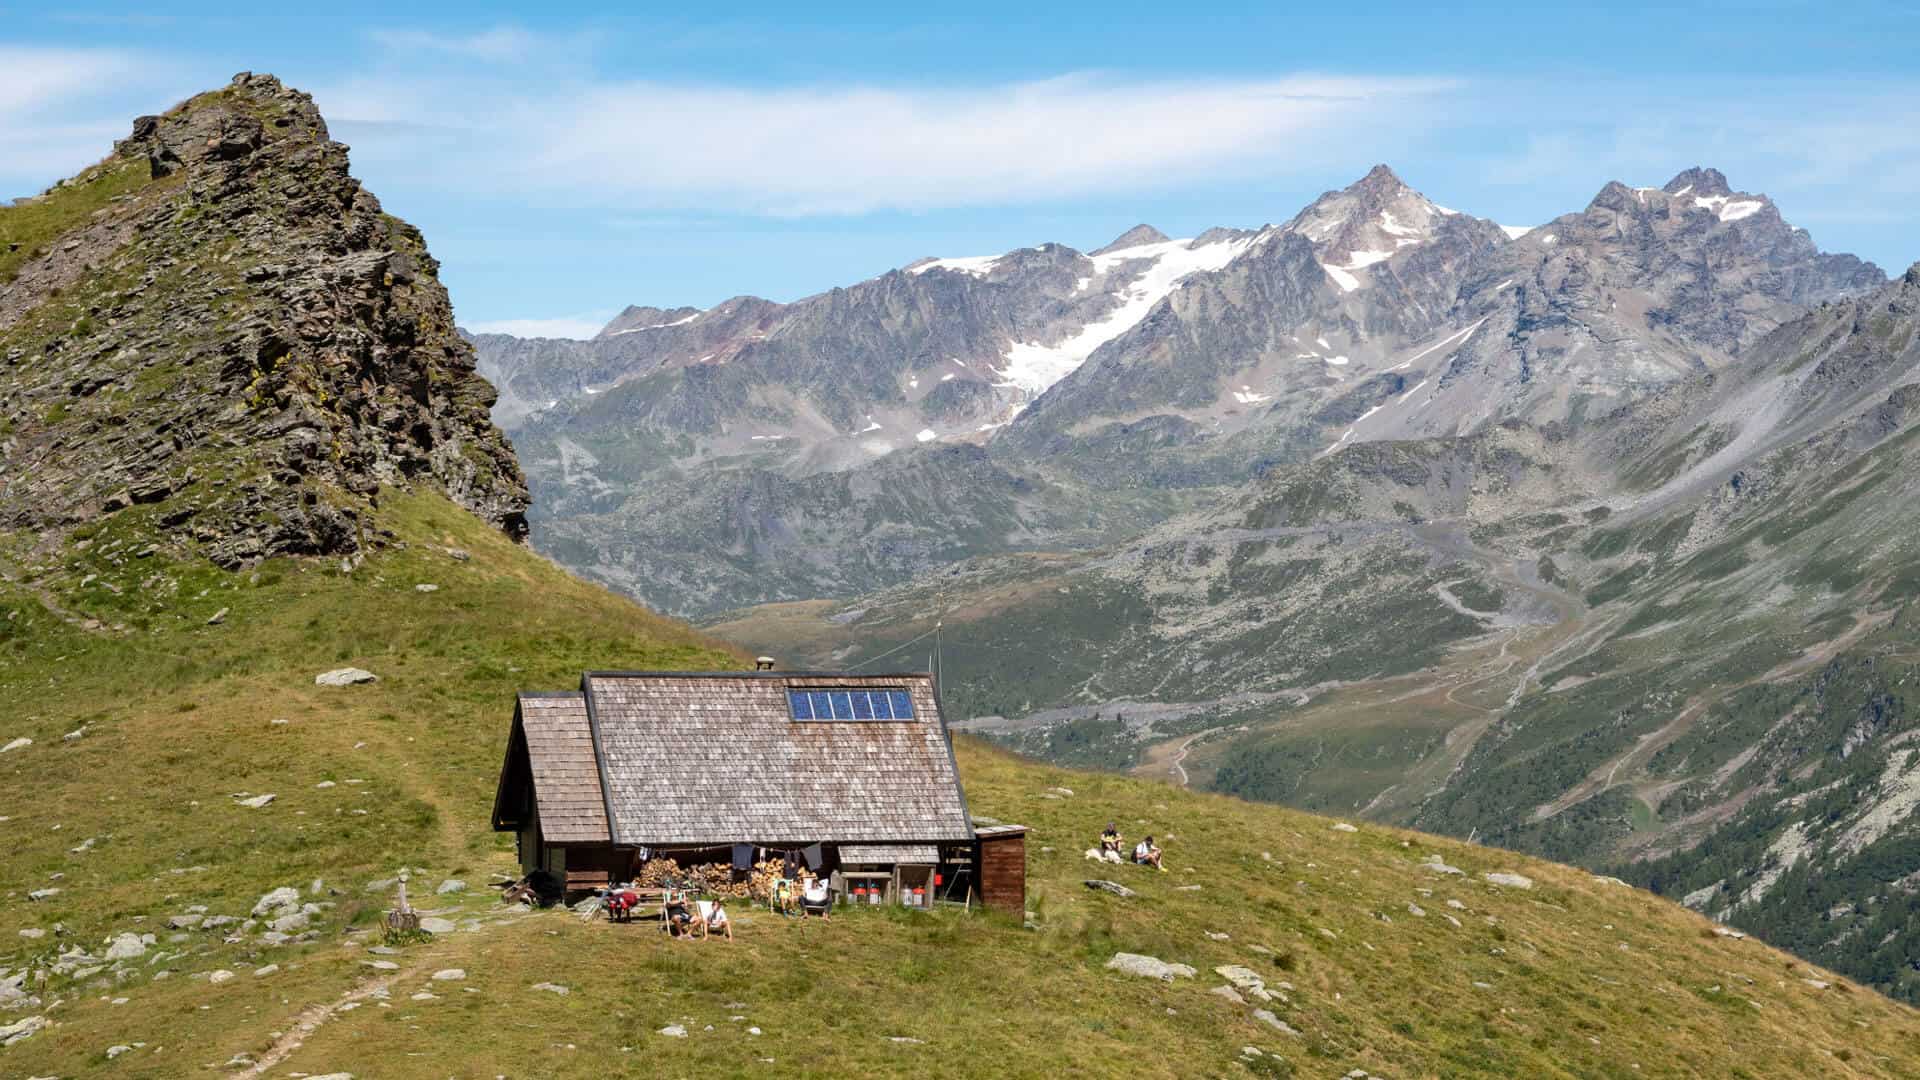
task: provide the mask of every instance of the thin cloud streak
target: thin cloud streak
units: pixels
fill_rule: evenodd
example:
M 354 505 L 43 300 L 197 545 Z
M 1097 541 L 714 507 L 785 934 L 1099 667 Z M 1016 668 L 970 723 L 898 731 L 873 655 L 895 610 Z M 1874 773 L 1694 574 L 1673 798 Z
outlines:
M 523 338 L 556 338 L 582 340 L 593 338 L 613 317 L 612 311 L 546 318 L 528 318 L 489 320 L 461 326 L 464 330 L 474 334 L 500 333 Z
M 483 81 L 454 94 L 372 79 L 321 92 L 321 102 L 355 138 L 356 149 L 402 169 L 412 145 L 393 136 L 396 122 L 422 125 L 436 131 L 435 175 L 500 194 L 516 191 L 642 208 L 800 216 L 999 205 L 1142 190 L 1328 160 L 1354 125 L 1418 128 L 1424 108 L 1457 84 L 1447 80 L 1306 76 L 1257 81 L 1143 81 L 1084 75 L 972 89 L 757 89 L 634 82 L 577 85 L 539 97 Z M 401 114 L 395 103 L 435 102 L 420 115 Z

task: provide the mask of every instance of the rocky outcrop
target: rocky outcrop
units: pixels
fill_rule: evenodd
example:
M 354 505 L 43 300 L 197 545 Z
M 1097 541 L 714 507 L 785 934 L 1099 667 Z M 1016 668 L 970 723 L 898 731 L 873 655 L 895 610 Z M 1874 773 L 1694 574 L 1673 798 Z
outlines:
M 277 554 L 350 554 L 381 538 L 370 513 L 383 489 L 430 485 L 514 537 L 523 535 L 528 494 L 513 452 L 489 418 L 493 389 L 475 373 L 473 349 L 456 334 L 449 300 L 419 231 L 389 214 L 349 173 L 346 147 L 332 140 L 310 97 L 269 77 L 243 73 L 221 90 L 198 96 L 160 116 L 140 117 L 109 158 L 34 200 L 45 220 L 65 222 L 21 263 L 0 307 L 0 528 L 59 534 L 112 515 L 132 515 L 170 543 L 193 547 L 231 568 Z

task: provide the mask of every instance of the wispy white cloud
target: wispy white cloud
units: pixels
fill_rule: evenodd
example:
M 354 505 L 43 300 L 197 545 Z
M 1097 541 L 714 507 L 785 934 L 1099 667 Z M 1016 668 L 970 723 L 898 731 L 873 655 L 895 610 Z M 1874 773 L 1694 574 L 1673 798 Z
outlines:
M 548 318 L 526 318 L 491 320 L 464 325 L 463 329 L 475 334 L 494 333 L 507 334 L 524 338 L 560 338 L 582 340 L 593 338 L 613 317 L 614 313 L 610 311 Z
M 549 53 L 564 40 L 537 34 L 515 26 L 502 26 L 471 33 L 450 33 L 411 29 L 382 29 L 371 31 L 369 37 L 378 45 L 390 51 L 412 54 L 427 53 L 455 58 L 499 62 L 524 60 Z
M 134 113 L 154 110 L 152 94 L 177 74 L 173 64 L 121 50 L 59 48 L 0 44 L 0 147 L 0 195 L 27 194 L 107 153 L 113 138 L 125 134 Z
M 1430 79 L 1303 75 L 1263 80 L 1164 81 L 1083 75 L 960 89 L 862 87 L 779 89 L 621 81 L 573 83 L 542 91 L 518 83 L 467 78 L 457 90 L 374 77 L 319 91 L 320 101 L 362 154 L 381 156 L 383 167 L 405 168 L 411 158 L 447 183 L 644 208 L 801 215 L 981 206 L 1160 188 L 1195 179 L 1325 163 L 1355 127 L 1413 130 L 1450 81 Z

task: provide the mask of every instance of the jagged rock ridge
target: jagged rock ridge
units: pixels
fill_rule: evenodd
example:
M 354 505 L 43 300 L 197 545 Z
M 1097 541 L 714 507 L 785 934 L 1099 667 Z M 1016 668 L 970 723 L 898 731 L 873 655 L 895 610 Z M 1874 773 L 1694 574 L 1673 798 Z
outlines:
M 242 73 L 220 91 L 200 95 L 160 116 L 141 117 L 104 161 L 0 217 L 15 265 L 0 302 L 0 402 L 0 527 L 57 534 L 138 506 L 171 541 L 196 545 L 221 565 L 236 566 L 278 553 L 350 554 L 370 541 L 367 511 L 383 486 L 428 483 L 513 536 L 525 534 L 526 487 L 514 454 L 489 417 L 493 389 L 475 373 L 472 348 L 456 334 L 450 304 L 419 231 L 389 214 L 349 173 L 346 147 L 332 140 L 311 98 L 270 76 Z

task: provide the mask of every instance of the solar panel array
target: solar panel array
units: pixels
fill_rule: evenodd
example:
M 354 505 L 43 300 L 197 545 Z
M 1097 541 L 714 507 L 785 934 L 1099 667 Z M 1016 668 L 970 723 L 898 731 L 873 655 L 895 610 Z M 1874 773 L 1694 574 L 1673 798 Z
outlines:
M 878 690 L 788 690 L 790 714 L 795 721 L 895 721 L 915 719 L 911 695 L 904 689 Z

